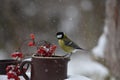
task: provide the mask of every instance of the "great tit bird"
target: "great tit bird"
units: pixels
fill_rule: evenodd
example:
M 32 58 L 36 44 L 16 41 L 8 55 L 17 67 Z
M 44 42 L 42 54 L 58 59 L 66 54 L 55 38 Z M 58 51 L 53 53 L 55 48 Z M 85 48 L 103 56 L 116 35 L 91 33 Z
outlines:
M 56 36 L 58 40 L 58 42 L 60 46 L 65 52 L 70 53 L 69 57 L 70 55 L 71 57 L 72 53 L 73 53 L 77 50 L 84 50 L 84 49 L 79 47 L 77 44 L 72 41 L 62 32 L 57 32 Z M 69 55 L 67 54 L 65 55 L 63 56 L 65 56 Z

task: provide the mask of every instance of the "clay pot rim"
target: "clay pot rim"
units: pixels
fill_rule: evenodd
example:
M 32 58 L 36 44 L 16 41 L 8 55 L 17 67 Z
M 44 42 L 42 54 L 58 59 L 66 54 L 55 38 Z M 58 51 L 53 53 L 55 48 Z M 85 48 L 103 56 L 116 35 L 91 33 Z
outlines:
M 70 58 L 69 57 L 65 57 L 56 55 L 49 57 L 36 56 L 35 54 L 31 56 L 33 57 L 31 58 L 35 58 L 46 59 L 66 59 L 70 60 Z

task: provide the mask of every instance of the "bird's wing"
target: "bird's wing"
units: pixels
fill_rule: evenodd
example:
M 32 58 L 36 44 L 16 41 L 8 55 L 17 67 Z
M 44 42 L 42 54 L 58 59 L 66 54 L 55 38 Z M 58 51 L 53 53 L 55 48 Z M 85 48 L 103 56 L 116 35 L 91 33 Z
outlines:
M 81 48 L 77 45 L 77 44 L 70 40 L 71 39 L 66 38 L 65 40 L 64 38 L 65 45 L 72 47 L 76 49 L 83 49 Z

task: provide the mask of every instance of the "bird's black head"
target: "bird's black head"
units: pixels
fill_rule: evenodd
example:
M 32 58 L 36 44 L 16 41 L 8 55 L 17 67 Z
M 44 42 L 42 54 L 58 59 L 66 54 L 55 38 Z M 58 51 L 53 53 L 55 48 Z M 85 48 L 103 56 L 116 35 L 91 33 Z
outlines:
M 56 36 L 58 39 L 62 39 L 64 37 L 64 33 L 62 32 L 57 32 Z

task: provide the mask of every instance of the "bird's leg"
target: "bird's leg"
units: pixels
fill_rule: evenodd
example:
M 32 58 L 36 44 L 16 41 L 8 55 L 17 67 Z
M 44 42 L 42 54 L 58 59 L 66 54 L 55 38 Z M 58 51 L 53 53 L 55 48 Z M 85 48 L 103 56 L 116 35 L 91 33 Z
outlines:
M 64 57 L 69 56 L 67 57 L 71 57 L 72 53 L 73 52 L 69 53 L 68 55 L 68 53 L 62 56 Z

